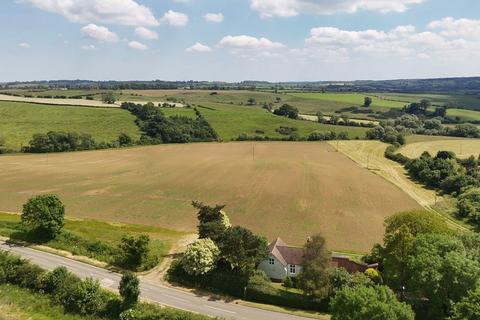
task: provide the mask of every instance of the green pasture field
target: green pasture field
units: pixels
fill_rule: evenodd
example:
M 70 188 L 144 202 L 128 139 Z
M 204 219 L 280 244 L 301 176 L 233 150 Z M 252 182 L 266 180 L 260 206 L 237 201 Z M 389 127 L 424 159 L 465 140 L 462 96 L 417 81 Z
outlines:
M 46 105 L 29 103 L 0 101 L 0 135 L 6 142 L 6 146 L 17 150 L 28 144 L 34 134 L 39 133 L 45 133 L 49 131 L 56 131 L 79 132 L 91 134 L 95 138 L 97 142 L 109 142 L 116 139 L 120 133 L 125 133 L 136 139 L 140 138 L 140 132 L 135 123 L 135 116 L 131 115 L 128 111 L 116 108 L 74 107 Z
M 365 96 L 371 97 L 373 101 L 371 107 L 373 109 L 377 109 L 404 108 L 405 103 L 397 101 L 391 101 L 382 99 L 370 94 L 358 93 L 289 93 L 288 95 L 300 98 L 317 100 L 320 103 L 324 103 L 328 105 L 328 103 L 340 103 L 345 107 L 356 106 L 358 107 L 363 105 Z
M 446 105 L 450 107 L 462 107 L 474 110 L 480 110 L 480 95 L 449 94 L 447 93 L 443 94 L 421 93 L 416 94 L 408 93 L 375 93 L 376 96 L 391 100 L 400 101 L 406 103 L 417 102 L 423 99 L 427 99 L 431 101 L 434 105 Z
M 295 120 L 274 115 L 266 110 L 253 107 L 244 107 L 216 104 L 209 104 L 209 107 L 199 108 L 199 110 L 224 141 L 236 139 L 240 134 L 244 133 L 250 135 L 263 135 L 275 138 L 285 137 L 275 131 L 280 127 L 292 127 L 297 128 L 300 136 L 306 136 L 315 131 L 333 131 L 337 133 L 346 131 L 351 139 L 358 138 L 364 138 L 365 134 L 368 129 L 359 127 L 338 126 L 325 124 L 321 124 L 304 120 Z
M 447 116 L 454 117 L 458 117 L 462 120 L 467 121 L 480 121 L 480 111 L 476 111 L 464 109 L 457 109 L 453 108 L 447 110 Z

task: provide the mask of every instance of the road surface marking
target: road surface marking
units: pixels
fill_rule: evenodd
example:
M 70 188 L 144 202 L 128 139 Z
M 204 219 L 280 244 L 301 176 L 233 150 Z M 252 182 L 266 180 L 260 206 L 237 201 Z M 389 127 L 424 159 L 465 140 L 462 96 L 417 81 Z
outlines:
M 109 287 L 115 284 L 116 283 L 112 280 L 108 278 L 105 278 L 100 281 L 101 285 L 105 287 Z
M 216 310 L 229 313 L 233 314 L 237 313 L 236 312 L 223 309 L 210 306 L 206 305 L 204 305 L 205 307 Z
M 166 294 L 162 294 L 165 296 L 179 301 L 185 302 L 189 302 L 188 300 L 176 297 L 171 295 Z

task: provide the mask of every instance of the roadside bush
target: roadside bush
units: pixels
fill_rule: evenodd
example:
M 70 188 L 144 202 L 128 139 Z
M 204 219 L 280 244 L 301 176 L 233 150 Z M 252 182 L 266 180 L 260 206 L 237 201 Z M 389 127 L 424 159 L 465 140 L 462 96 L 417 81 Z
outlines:
M 27 262 L 24 262 L 9 270 L 8 269 L 9 275 L 10 283 L 24 288 L 33 289 L 37 289 L 41 287 L 40 277 L 44 274 L 44 270 L 37 266 L 31 264 Z
M 101 313 L 101 310 L 103 310 L 106 304 L 107 300 L 105 295 L 100 288 L 100 285 L 98 281 L 91 278 L 87 278 L 86 280 L 78 282 L 77 284 L 69 294 L 65 306 L 68 311 L 74 312 L 83 315 L 97 315 Z
M 212 240 L 208 238 L 203 238 L 205 239 L 200 239 L 191 244 L 188 245 L 185 251 L 181 261 L 183 267 L 188 274 L 193 275 L 199 275 L 204 274 L 214 269 L 219 257 L 220 252 L 216 244 Z
M 147 235 L 141 235 L 137 236 L 131 235 L 127 235 L 122 238 L 119 247 L 119 254 L 117 264 L 133 270 L 142 270 L 149 269 L 157 264 L 158 264 L 158 257 L 151 256 L 150 251 L 150 237 Z
M 300 294 L 293 293 L 283 290 L 275 289 L 270 284 L 266 286 L 261 287 L 257 286 L 248 286 L 246 292 L 246 300 L 267 304 L 298 309 L 313 310 L 324 312 L 328 311 L 328 300 L 315 300 Z
M 142 303 L 131 309 L 125 311 L 120 314 L 119 319 L 122 320 L 206 320 L 213 319 L 209 317 L 197 314 L 193 314 L 185 311 L 169 308 L 161 307 L 157 305 Z
M 135 274 L 131 272 L 127 272 L 122 276 L 121 281 L 119 287 L 119 292 L 123 300 L 123 304 L 125 308 L 129 308 L 137 303 L 140 292 L 139 285 L 139 280 Z
M 203 275 L 194 276 L 187 273 L 179 260 L 175 260 L 168 271 L 167 275 L 169 280 L 186 286 L 204 289 L 226 294 L 232 296 L 242 298 L 244 294 L 244 289 L 248 282 L 248 275 L 245 274 L 238 271 L 233 271 L 227 263 L 220 261 L 215 269 Z

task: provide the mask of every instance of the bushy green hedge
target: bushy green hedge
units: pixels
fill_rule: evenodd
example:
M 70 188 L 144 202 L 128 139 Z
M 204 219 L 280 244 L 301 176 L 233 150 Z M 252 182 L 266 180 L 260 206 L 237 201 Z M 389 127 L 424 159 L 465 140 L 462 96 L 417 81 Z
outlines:
M 228 266 L 222 264 L 214 270 L 204 275 L 194 276 L 188 274 L 181 265 L 179 260 L 173 262 L 168 272 L 168 280 L 190 287 L 200 288 L 255 302 L 280 306 L 294 308 L 310 310 L 324 311 L 328 311 L 328 301 L 325 300 L 319 301 L 312 300 L 303 295 L 289 292 L 272 287 L 269 283 L 256 282 L 249 281 L 249 276 L 247 275 L 231 271 Z
M 243 298 L 244 293 L 244 289 L 247 285 L 248 281 L 248 275 L 230 271 L 228 266 L 220 263 L 218 267 L 205 275 L 193 276 L 188 274 L 181 265 L 180 261 L 175 260 L 168 271 L 168 278 L 169 280 L 186 286 L 207 289 L 212 291 L 230 295 L 236 297 Z
M 246 291 L 246 300 L 261 303 L 285 307 L 300 309 L 321 311 L 322 312 L 327 312 L 329 307 L 327 300 L 313 300 L 303 295 L 289 292 L 288 291 L 274 288 L 269 288 L 254 286 L 253 287 L 249 286 Z
M 169 308 L 164 308 L 151 304 L 140 303 L 131 310 L 123 311 L 120 296 L 100 288 L 98 280 L 89 279 L 83 280 L 69 272 L 63 267 L 47 272 L 39 267 L 25 260 L 6 252 L 0 250 L 0 283 L 7 283 L 42 293 L 47 294 L 54 303 L 63 306 L 65 311 L 86 316 L 95 316 L 115 320 L 119 319 L 124 320 L 206 320 L 212 318 Z
M 399 147 L 400 146 L 396 144 L 394 145 L 388 146 L 385 151 L 384 156 L 388 159 L 392 160 L 396 162 L 404 165 L 408 163 L 410 160 L 411 159 L 407 157 L 400 153 L 396 153 Z

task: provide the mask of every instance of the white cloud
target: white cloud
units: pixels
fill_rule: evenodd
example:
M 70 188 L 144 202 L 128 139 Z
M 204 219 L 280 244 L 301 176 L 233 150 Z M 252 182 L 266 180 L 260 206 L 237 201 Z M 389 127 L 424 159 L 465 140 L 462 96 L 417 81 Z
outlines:
M 353 13 L 362 10 L 366 10 L 375 11 L 383 13 L 392 12 L 403 12 L 407 10 L 409 5 L 422 3 L 425 0 L 250 0 L 251 9 L 258 11 L 264 17 L 274 17 L 272 16 L 288 17 L 295 16 L 302 13 L 307 14 L 327 15 L 342 12 Z
M 280 49 L 286 47 L 281 43 L 272 41 L 266 38 L 258 38 L 250 36 L 244 35 L 234 36 L 228 35 L 219 41 L 219 46 L 225 47 L 236 48 L 248 49 L 265 50 Z
M 468 40 L 467 31 L 473 32 L 477 25 L 477 22 L 480 29 L 480 21 L 460 19 L 454 20 L 447 18 L 439 21 L 434 21 L 426 27 L 430 29 L 437 29 L 441 32 L 425 31 L 418 32 L 414 26 L 409 25 L 397 27 L 390 31 L 370 30 L 350 31 L 332 27 L 320 27 L 311 29 L 310 35 L 305 41 L 309 48 L 319 48 L 331 50 L 343 50 L 351 56 L 363 55 L 367 56 L 374 55 L 392 56 L 393 55 L 408 58 L 414 58 L 427 59 L 427 57 L 456 57 L 469 56 L 476 50 L 480 49 L 480 37 L 476 36 Z
M 208 13 L 204 15 L 205 22 L 206 21 L 210 23 L 219 23 L 223 22 L 224 18 L 224 15 L 221 13 Z
M 187 15 L 183 13 L 179 12 L 176 12 L 172 10 L 168 10 L 164 15 L 161 20 L 163 22 L 172 26 L 181 27 L 186 26 L 188 23 L 189 19 Z
M 468 38 L 476 37 L 477 39 L 480 32 L 480 20 L 462 19 L 455 19 L 451 17 L 447 17 L 440 20 L 432 21 L 428 26 L 429 29 L 436 30 L 440 30 L 440 35 L 448 37 L 454 37 L 458 36 Z
M 203 44 L 199 42 L 196 42 L 194 45 L 186 49 L 186 52 L 202 52 L 200 53 L 210 52 L 211 50 L 211 48 L 210 47 Z
M 22 3 L 27 3 L 46 11 L 59 14 L 71 21 L 75 23 L 91 23 L 114 24 L 134 26 L 151 26 L 158 25 L 159 23 L 149 8 L 143 5 L 138 4 L 135 0 L 17 0 Z
M 25 42 L 21 42 L 23 43 L 20 43 L 17 45 L 21 48 L 27 49 L 31 47 L 29 43 Z
M 154 31 L 151 30 L 144 27 L 138 27 L 135 29 L 135 33 L 139 36 L 145 39 L 151 40 L 158 39 L 158 34 Z
M 81 46 L 81 50 L 88 51 L 96 51 L 97 49 L 95 45 L 91 44 L 89 45 L 85 45 Z
M 226 49 L 229 53 L 245 59 L 254 60 L 263 57 L 270 57 L 279 56 L 281 51 L 283 53 L 286 46 L 279 42 L 275 42 L 266 38 L 258 38 L 251 36 L 245 35 L 233 36 L 229 35 L 221 39 L 217 45 L 218 47 Z
M 139 50 L 143 51 L 148 49 L 149 48 L 145 45 L 139 42 L 135 41 L 132 41 L 128 43 L 128 46 L 133 49 L 138 50 Z
M 120 40 L 117 34 L 113 32 L 111 32 L 108 28 L 101 26 L 99 26 L 94 24 L 90 24 L 80 29 L 83 35 L 90 37 L 99 41 L 106 42 L 117 42 Z

